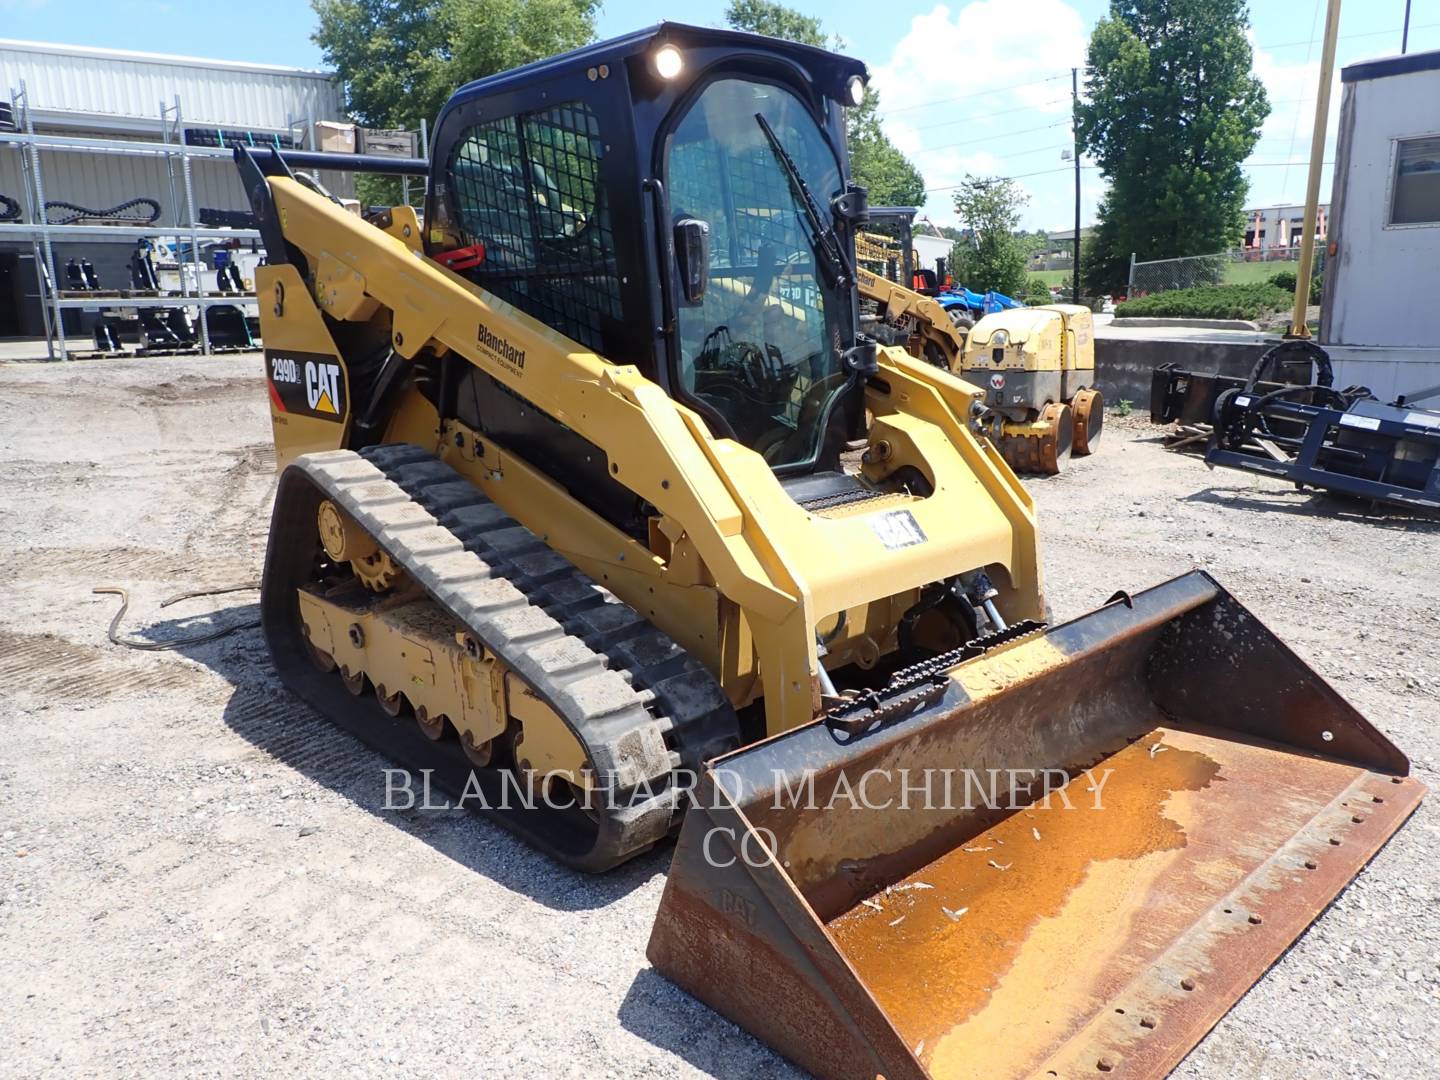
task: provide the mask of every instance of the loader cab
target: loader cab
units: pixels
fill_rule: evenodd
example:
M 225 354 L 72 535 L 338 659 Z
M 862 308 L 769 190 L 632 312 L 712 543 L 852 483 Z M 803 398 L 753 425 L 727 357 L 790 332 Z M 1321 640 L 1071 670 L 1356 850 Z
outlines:
M 470 84 L 455 93 L 437 121 L 426 222 L 427 253 L 483 248 L 483 259 L 463 272 L 475 283 L 609 361 L 631 364 L 702 416 L 716 437 L 732 438 L 758 452 L 781 476 L 834 468 L 840 446 L 864 423 L 856 356 L 858 316 L 852 275 L 856 207 L 864 194 L 850 190 L 841 109 L 863 90 L 865 66 L 823 50 L 754 35 L 662 23 L 656 27 Z M 532 444 L 552 475 L 578 467 L 545 433 L 505 431 L 494 435 Z M 486 427 L 513 423 L 482 407 Z

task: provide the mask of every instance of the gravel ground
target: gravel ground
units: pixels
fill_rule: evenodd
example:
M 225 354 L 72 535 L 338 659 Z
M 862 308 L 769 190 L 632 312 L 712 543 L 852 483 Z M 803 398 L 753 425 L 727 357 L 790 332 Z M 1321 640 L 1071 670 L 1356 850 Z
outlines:
M 90 593 L 103 583 L 132 589 L 131 625 L 158 620 L 161 635 L 256 616 L 253 592 L 156 606 L 178 590 L 257 578 L 274 478 L 260 363 L 253 357 L 0 365 L 0 542 L 10 566 L 0 621 L 0 1040 L 7 1075 L 429 1074 L 773 1077 L 798 1075 L 780 1059 L 654 974 L 642 957 L 669 856 L 661 851 L 597 880 L 558 869 L 483 821 L 446 812 L 384 812 L 382 761 L 289 700 L 271 678 L 257 630 L 178 653 L 141 654 L 107 646 L 104 631 L 117 599 Z M 1163 451 L 1148 423 L 1114 416 L 1099 455 L 1031 485 L 1041 506 L 1046 579 L 1057 617 L 1082 613 L 1119 588 L 1138 588 L 1200 565 L 1214 574 L 1409 753 L 1420 776 L 1433 788 L 1440 755 L 1440 578 L 1436 524 L 1375 515 Z M 1181 1078 L 1433 1077 L 1440 1040 L 1440 869 L 1433 857 L 1440 824 L 1434 799 L 1177 1070 Z

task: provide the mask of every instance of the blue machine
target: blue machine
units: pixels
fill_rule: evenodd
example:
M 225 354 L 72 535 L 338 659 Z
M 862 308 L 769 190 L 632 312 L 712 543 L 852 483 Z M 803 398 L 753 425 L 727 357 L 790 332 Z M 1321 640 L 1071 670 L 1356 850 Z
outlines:
M 1262 357 L 1246 385 L 1221 391 L 1214 404 L 1214 433 L 1205 456 L 1206 464 L 1257 472 L 1355 498 L 1429 510 L 1440 510 L 1440 412 L 1416 407 L 1413 402 L 1440 394 L 1439 386 L 1383 404 L 1361 386 L 1339 391 L 1330 386 L 1328 358 L 1316 347 L 1306 342 L 1285 342 Z M 1264 370 L 1288 351 L 1319 353 L 1320 374 L 1313 385 L 1262 384 Z
M 956 312 L 970 319 L 972 323 L 984 315 L 1007 309 L 1025 307 L 1023 303 L 992 290 L 980 294 L 962 286 L 956 285 L 941 291 L 933 297 L 954 319 Z

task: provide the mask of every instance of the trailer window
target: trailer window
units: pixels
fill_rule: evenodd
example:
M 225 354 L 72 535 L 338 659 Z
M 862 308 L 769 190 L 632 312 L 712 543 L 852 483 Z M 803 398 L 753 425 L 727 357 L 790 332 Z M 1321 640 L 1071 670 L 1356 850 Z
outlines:
M 604 147 L 595 115 L 586 105 L 574 101 L 540 111 L 501 118 L 470 127 L 456 143 L 448 167 L 456 217 L 469 243 L 485 244 L 485 260 L 467 274 L 476 283 L 567 336 L 597 351 L 602 351 L 607 322 L 620 320 L 620 286 L 608 207 L 599 173 Z
M 1397 140 L 1390 225 L 1440 224 L 1440 136 Z

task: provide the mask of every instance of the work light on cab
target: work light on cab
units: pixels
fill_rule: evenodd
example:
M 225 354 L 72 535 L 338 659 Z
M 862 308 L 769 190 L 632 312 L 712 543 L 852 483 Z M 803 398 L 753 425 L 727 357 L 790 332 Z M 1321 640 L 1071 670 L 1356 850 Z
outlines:
M 666 44 L 657 49 L 653 56 L 653 62 L 656 73 L 663 79 L 668 81 L 676 78 L 682 73 L 684 66 L 683 57 L 680 50 L 674 45 Z

